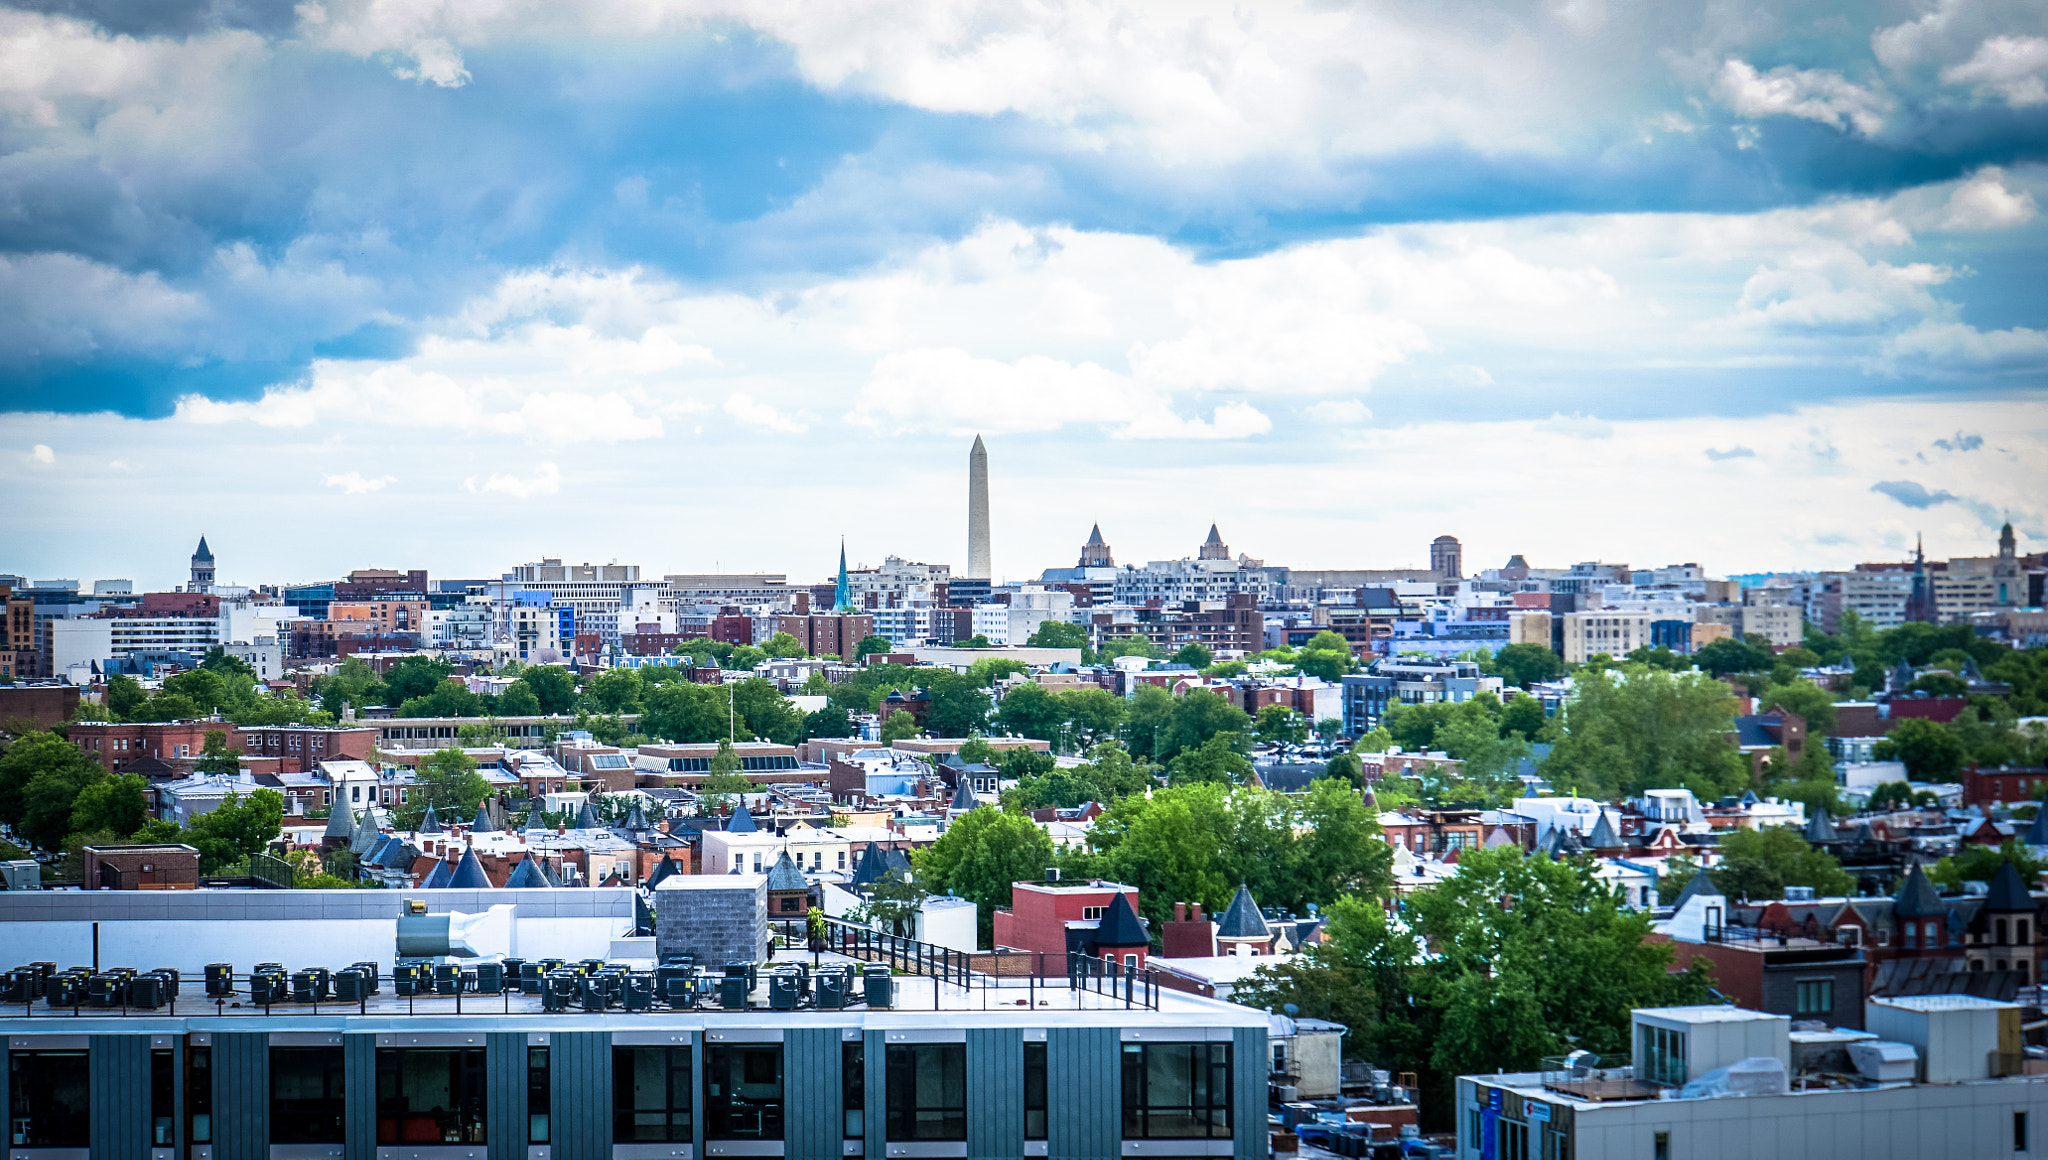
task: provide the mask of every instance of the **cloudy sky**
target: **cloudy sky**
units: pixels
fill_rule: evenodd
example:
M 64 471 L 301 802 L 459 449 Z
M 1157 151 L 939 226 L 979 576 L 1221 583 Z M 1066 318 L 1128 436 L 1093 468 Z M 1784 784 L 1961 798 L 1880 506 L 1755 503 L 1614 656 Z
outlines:
M 965 561 L 965 451 L 978 431 L 990 445 L 997 572 L 1012 579 L 1068 563 L 1096 520 L 1122 561 L 1188 555 L 1214 520 L 1237 551 L 1301 567 L 1420 566 L 1433 535 L 1460 535 L 1468 564 L 1698 561 L 1721 573 L 1895 559 L 1923 531 L 1933 555 L 1985 553 L 2008 514 L 2026 552 L 2048 546 L 2048 6 L 2033 0 L 1261 4 L 722 0 L 39 0 L 0 9 L 0 473 L 7 571 L 171 585 L 201 532 L 233 583 L 313 579 L 368 565 L 485 577 L 541 555 L 641 563 L 649 574 L 722 568 L 822 577 L 846 535 L 851 557 Z

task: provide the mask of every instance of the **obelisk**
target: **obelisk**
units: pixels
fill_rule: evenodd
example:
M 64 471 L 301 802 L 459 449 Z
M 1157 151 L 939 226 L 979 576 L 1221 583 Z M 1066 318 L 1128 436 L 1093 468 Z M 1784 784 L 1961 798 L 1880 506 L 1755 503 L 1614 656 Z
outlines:
M 977 435 L 970 453 L 969 469 L 968 556 L 965 576 L 970 578 L 992 579 L 990 542 L 987 453 L 981 437 Z

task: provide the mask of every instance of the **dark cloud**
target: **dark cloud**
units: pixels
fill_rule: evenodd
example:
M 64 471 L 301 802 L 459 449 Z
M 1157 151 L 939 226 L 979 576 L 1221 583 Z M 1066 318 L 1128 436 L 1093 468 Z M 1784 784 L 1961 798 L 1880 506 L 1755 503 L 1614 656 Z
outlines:
M 1979 435 L 1958 433 L 1951 439 L 1947 438 L 1934 440 L 1933 446 L 1947 451 L 1974 451 L 1983 445 L 1983 438 Z
M 1925 509 L 1937 505 L 1959 501 L 1959 497 L 1945 490 L 1930 491 L 1922 484 L 1911 481 L 1883 481 L 1872 486 L 1872 491 L 1885 495 L 1906 506 L 1917 509 Z
M 1722 461 L 1740 458 L 1754 458 L 1756 454 L 1752 449 L 1737 445 L 1724 450 L 1712 448 L 1705 449 L 1704 454 L 1711 460 Z

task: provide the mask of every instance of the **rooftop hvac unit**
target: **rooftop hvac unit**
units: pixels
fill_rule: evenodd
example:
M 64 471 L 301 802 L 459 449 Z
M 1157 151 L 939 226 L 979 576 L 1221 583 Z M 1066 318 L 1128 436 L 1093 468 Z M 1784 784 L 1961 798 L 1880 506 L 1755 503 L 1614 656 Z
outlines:
M 644 1011 L 652 1008 L 654 996 L 654 979 L 651 975 L 635 973 L 625 976 L 622 1000 L 624 1008 L 629 1011 Z
M 848 1001 L 850 990 L 850 974 L 844 967 L 829 967 L 820 970 L 816 978 L 817 1005 L 820 1009 L 831 1010 L 843 1009 Z
M 0 861 L 0 880 L 6 891 L 41 890 L 41 866 L 32 859 Z
M 335 973 L 333 980 L 335 997 L 338 1001 L 360 1003 L 366 1000 L 369 994 L 369 985 L 360 968 L 350 967 Z
M 204 971 L 205 981 L 205 994 L 210 998 L 221 998 L 233 995 L 233 969 L 230 963 L 213 963 L 206 966 Z
M 1917 1076 L 1918 1050 L 1911 1044 L 1886 1041 L 1861 1041 L 1848 1044 L 1846 1049 L 1850 1059 L 1860 1075 L 1878 1082 L 1911 1082 Z
M 895 984 L 889 967 L 879 964 L 870 964 L 865 967 L 864 980 L 865 999 L 867 1007 L 884 1009 L 893 1007 L 895 994 Z
M 51 977 L 47 982 L 46 997 L 48 1006 L 54 1008 L 76 1008 L 83 1003 L 86 992 L 86 981 L 88 977 L 71 971 Z
M 153 972 L 131 980 L 128 987 L 128 1005 L 145 1009 L 154 1009 L 163 1005 L 167 999 L 171 989 L 168 980 Z

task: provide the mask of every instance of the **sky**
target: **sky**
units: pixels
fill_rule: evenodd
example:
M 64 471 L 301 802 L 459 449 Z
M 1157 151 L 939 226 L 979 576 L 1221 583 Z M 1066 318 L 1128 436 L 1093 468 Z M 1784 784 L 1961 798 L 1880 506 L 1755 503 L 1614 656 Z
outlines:
M 769 570 L 807 581 L 887 555 L 964 565 L 967 448 L 988 442 L 995 571 L 1012 581 L 1072 563 L 1095 522 L 1122 563 L 1191 555 L 1213 521 L 1236 552 L 1300 568 L 1420 567 L 1435 535 L 1458 535 L 1468 565 L 1699 562 L 1715 574 L 1844 567 L 1865 560 L 1988 554 L 2008 518 L 2024 552 L 2048 548 L 2048 7 L 2037 1 L 1376 3 L 621 0 L 19 0 L 0 15 L 0 572 L 169 587 L 204 533 L 226 584 L 296 583 L 376 566 L 485 578 L 540 557 L 641 564 L 644 573 Z

